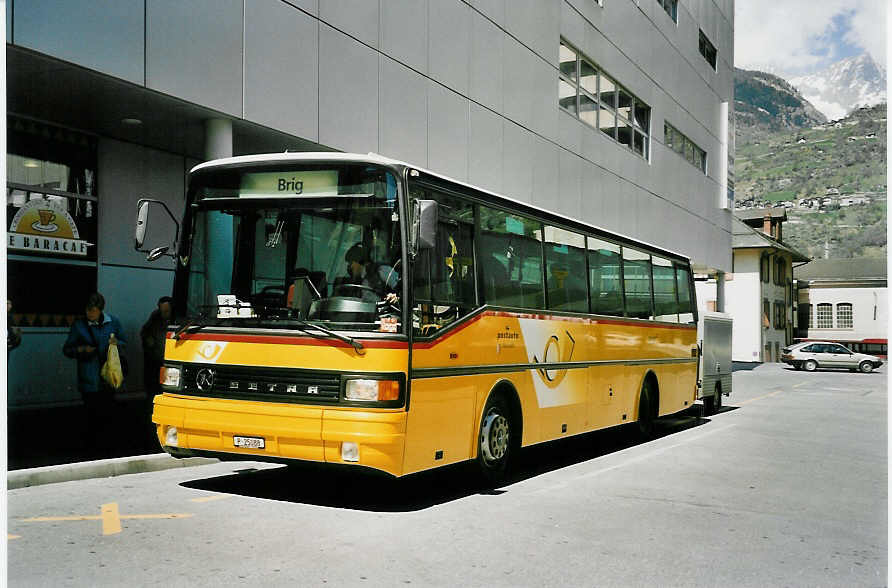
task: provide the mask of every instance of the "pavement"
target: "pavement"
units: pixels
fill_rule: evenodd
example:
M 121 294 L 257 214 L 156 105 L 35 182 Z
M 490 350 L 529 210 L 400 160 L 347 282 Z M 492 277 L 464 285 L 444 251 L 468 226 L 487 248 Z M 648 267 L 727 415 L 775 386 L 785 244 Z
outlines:
M 101 434 L 99 443 L 91 443 L 86 428 L 86 414 L 83 406 L 9 410 L 7 414 L 7 488 L 12 489 L 66 481 L 113 476 L 212 463 L 219 460 L 202 458 L 176 459 L 161 451 L 160 445 L 154 436 L 145 399 L 140 396 L 116 400 L 111 410 L 110 426 Z

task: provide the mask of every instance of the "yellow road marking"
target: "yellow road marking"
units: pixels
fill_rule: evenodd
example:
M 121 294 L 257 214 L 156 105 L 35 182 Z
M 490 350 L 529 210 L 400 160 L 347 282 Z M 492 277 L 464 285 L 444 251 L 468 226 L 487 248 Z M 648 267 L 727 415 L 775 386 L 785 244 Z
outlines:
M 8 540 L 11 540 L 16 539 L 21 537 L 18 535 L 8 534 Z
M 101 516 L 57 516 L 53 517 L 37 517 L 20 519 L 21 522 L 47 522 L 70 521 L 77 521 L 100 520 L 104 518 Z M 119 515 L 118 519 L 167 519 L 186 518 L 194 516 L 192 513 L 171 513 L 169 514 L 156 514 L 134 515 Z
M 68 521 L 100 520 L 103 517 L 97 516 L 58 516 L 56 517 L 37 517 L 22 519 L 22 522 L 45 522 Z
M 230 498 L 232 496 L 224 495 L 218 495 L 216 496 L 209 496 L 190 499 L 190 501 L 198 503 L 202 503 Z
M 782 392 L 782 390 L 778 390 L 771 393 L 744 401 L 743 402 L 735 403 L 740 406 L 759 400 L 774 396 Z
M 807 381 L 803 381 L 805 382 L 802 382 L 793 386 L 794 389 L 807 385 L 812 382 Z
M 171 513 L 169 514 L 155 514 L 133 515 L 128 515 L 119 517 L 122 519 L 165 519 L 188 518 L 194 515 L 190 513 Z
M 118 534 L 122 532 L 121 520 L 128 519 L 144 520 L 149 519 L 175 519 L 193 517 L 192 513 L 169 513 L 121 515 L 117 503 L 109 503 L 101 505 L 101 515 L 46 516 L 21 519 L 22 522 L 47 522 L 70 521 L 89 521 L 102 520 L 103 535 L 109 535 Z M 18 537 L 10 535 L 10 539 Z
M 117 503 L 108 503 L 101 506 L 102 517 L 103 535 L 117 534 L 121 532 L 121 526 L 118 505 Z

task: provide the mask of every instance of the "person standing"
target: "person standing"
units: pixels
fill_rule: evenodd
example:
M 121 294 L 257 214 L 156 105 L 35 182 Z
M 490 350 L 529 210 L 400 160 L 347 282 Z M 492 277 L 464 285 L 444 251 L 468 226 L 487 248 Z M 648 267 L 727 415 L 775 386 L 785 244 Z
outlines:
M 88 439 L 91 445 L 108 444 L 103 436 L 109 429 L 114 401 L 114 390 L 100 377 L 100 371 L 107 358 L 111 335 L 115 336 L 123 360 L 122 349 L 126 342 L 122 327 L 118 319 L 104 312 L 105 300 L 99 292 L 90 295 L 85 306 L 85 316 L 76 319 L 72 325 L 67 339 L 63 347 L 63 352 L 66 356 L 77 360 L 77 384 L 87 412 Z
M 13 324 L 11 310 L 12 312 L 12 302 L 7 299 L 7 352 L 8 358 L 11 350 L 19 346 L 22 340 L 22 331 Z
M 157 394 L 161 394 L 160 372 L 163 362 L 167 328 L 173 316 L 173 299 L 168 296 L 162 296 L 157 303 L 157 307 L 150 315 L 148 319 L 141 329 L 140 334 L 143 349 L 144 383 L 146 393 L 147 411 L 150 424 L 154 398 Z

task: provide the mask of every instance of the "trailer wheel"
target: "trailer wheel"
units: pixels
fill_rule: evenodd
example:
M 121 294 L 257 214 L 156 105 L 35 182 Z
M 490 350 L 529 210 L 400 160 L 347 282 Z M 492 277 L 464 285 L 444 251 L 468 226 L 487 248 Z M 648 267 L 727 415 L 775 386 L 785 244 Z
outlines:
M 706 415 L 711 415 L 719 413 L 722 405 L 721 388 L 721 383 L 717 382 L 712 396 L 707 397 L 703 397 L 704 411 Z

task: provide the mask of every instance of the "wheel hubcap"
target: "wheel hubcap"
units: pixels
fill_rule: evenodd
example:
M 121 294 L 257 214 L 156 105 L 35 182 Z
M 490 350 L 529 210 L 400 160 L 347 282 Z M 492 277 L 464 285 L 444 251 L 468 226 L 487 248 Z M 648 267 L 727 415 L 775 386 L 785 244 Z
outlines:
M 481 436 L 481 448 L 485 461 L 490 462 L 494 462 L 504 458 L 507 453 L 509 444 L 509 430 L 507 418 L 495 411 L 491 411 L 484 420 Z

